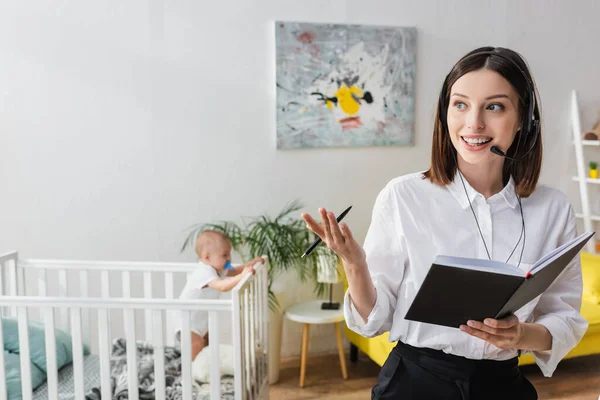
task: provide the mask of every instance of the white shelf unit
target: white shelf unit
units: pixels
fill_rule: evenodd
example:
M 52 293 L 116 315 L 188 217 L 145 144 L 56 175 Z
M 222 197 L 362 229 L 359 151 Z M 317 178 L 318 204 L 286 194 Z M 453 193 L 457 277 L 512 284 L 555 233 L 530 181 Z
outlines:
M 600 141 L 591 140 L 582 140 L 582 133 L 579 108 L 576 90 L 573 89 L 571 103 L 571 126 L 573 135 L 575 152 L 577 164 L 577 176 L 573 176 L 573 180 L 579 182 L 581 205 L 582 212 L 577 214 L 576 217 L 583 220 L 584 228 L 585 231 L 593 231 L 593 222 L 600 221 L 600 215 L 592 215 L 590 208 L 590 201 L 588 189 L 588 185 L 600 184 L 600 179 L 589 178 L 587 172 L 587 164 L 583 152 L 584 146 L 600 146 Z M 586 245 L 586 251 L 596 255 L 595 244 L 595 240 L 590 240 Z

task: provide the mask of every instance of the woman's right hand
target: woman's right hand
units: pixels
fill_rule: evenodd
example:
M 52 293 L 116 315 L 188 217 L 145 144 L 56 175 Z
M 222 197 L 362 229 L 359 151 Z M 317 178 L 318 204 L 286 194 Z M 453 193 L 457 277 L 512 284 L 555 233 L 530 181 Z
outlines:
M 321 218 L 322 224 L 320 224 L 306 212 L 300 215 L 305 220 L 307 228 L 313 232 L 333 251 L 342 258 L 344 265 L 352 265 L 357 266 L 362 265 L 366 265 L 366 256 L 362 247 L 357 243 L 346 223 L 340 223 L 339 225 L 333 212 L 329 212 L 323 208 L 319 208 L 319 213 Z

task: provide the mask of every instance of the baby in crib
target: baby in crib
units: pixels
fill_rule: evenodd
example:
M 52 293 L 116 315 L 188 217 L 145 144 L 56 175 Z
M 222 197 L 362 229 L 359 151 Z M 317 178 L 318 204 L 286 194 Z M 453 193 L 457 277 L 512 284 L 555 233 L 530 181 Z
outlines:
M 218 299 L 221 293 L 232 290 L 246 273 L 254 273 L 253 265 L 259 262 L 265 263 L 263 257 L 257 257 L 248 263 L 235 267 L 231 266 L 231 241 L 222 233 L 211 229 L 200 233 L 197 238 L 195 248 L 199 261 L 197 269 L 189 276 L 185 286 L 179 298 L 188 300 L 197 299 Z M 192 313 L 190 322 L 192 341 L 191 345 L 192 351 L 192 360 L 194 360 L 201 350 L 208 345 L 208 311 L 196 311 Z M 179 321 L 176 331 L 176 338 L 179 343 L 181 326 Z

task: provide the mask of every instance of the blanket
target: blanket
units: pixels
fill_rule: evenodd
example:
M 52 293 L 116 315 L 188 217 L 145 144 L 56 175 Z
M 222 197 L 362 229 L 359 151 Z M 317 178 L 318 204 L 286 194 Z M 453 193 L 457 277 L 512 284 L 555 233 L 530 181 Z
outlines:
M 128 400 L 127 341 L 121 337 L 113 342 L 111 354 L 111 386 L 112 400 Z M 155 382 L 154 365 L 154 350 L 152 344 L 141 341 L 136 342 L 137 352 L 138 387 L 140 400 L 154 399 Z M 164 350 L 165 380 L 165 396 L 167 400 L 182 400 L 181 363 L 181 352 L 178 347 L 170 346 L 165 346 Z M 192 399 L 197 400 L 210 400 L 210 384 L 204 384 L 193 382 L 192 387 Z M 221 399 L 234 399 L 234 381 L 232 376 L 222 376 L 221 381 Z M 110 400 L 101 398 L 100 387 L 94 387 L 86 395 L 86 400 Z

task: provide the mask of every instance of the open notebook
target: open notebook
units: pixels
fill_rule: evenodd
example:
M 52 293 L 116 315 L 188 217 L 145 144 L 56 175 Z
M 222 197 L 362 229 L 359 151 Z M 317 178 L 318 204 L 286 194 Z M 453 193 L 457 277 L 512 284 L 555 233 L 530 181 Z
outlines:
M 536 262 L 529 271 L 524 271 L 513 265 L 497 261 L 445 256 L 441 255 L 436 257 L 405 317 L 405 319 L 457 328 L 469 320 L 483 321 L 486 317 L 500 319 L 516 311 L 544 292 L 554 281 L 594 234 L 594 232 L 586 232 L 549 253 Z

